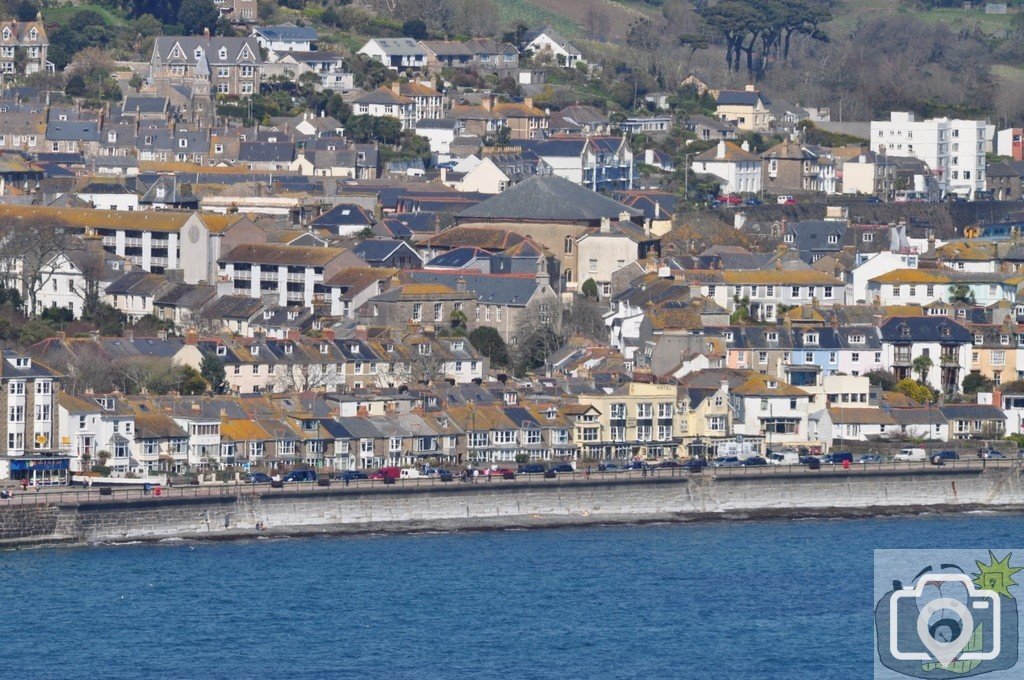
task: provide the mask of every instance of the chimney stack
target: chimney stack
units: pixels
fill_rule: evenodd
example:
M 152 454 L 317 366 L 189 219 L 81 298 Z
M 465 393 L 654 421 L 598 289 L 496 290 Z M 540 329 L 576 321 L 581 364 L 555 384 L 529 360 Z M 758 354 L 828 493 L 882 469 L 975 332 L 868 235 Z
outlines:
M 321 335 L 324 340 L 332 341 L 336 338 L 335 333 L 333 329 L 322 329 Z
M 289 329 L 286 335 L 287 339 L 293 342 L 299 342 L 301 338 L 300 330 L 294 329 Z
M 191 328 L 187 330 L 185 337 L 185 344 L 188 345 L 194 346 L 198 344 L 199 336 L 198 332 L 195 328 Z

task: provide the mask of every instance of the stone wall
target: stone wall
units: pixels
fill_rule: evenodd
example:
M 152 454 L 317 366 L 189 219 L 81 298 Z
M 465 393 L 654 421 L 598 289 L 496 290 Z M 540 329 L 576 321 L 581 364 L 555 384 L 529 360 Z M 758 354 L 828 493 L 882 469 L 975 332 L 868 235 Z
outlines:
M 904 470 L 808 472 L 802 469 L 770 474 L 700 475 L 619 480 L 553 481 L 417 487 L 344 488 L 312 491 L 285 491 L 192 498 L 149 498 L 138 501 L 0 507 L 0 545 L 63 542 L 117 542 L 174 538 L 234 538 L 257 535 L 541 527 L 576 524 L 772 517 L 853 516 L 931 511 L 960 511 L 979 508 L 1006 509 L 1024 507 L 1024 489 L 1018 468 L 954 469 L 924 467 Z

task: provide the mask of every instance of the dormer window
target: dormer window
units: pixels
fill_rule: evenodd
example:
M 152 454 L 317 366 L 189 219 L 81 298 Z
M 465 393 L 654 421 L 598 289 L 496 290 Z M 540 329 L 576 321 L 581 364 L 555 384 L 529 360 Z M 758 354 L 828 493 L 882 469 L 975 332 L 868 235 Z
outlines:
M 250 349 L 250 353 L 254 356 L 260 355 L 259 354 L 259 345 L 253 345 Z
M 16 368 L 31 368 L 31 359 L 24 357 L 15 357 L 13 363 Z
M 429 356 L 432 350 L 430 343 L 422 343 L 418 345 L 418 352 L 420 355 Z
M 265 310 L 263 313 L 263 317 L 266 321 L 267 320 L 271 319 L 273 315 L 273 311 L 271 310 Z
M 452 350 L 455 351 L 462 351 L 464 348 L 464 343 L 461 341 L 457 341 L 452 343 Z
M 218 58 L 221 60 L 225 60 L 227 57 L 227 49 L 223 46 L 219 49 L 218 54 Z
M 817 345 L 819 341 L 818 333 L 806 333 L 804 337 L 805 344 L 810 345 Z
M 384 345 L 386 352 L 390 353 L 394 351 L 394 346 L 392 343 L 388 343 Z
M 38 37 L 38 32 L 36 28 L 32 28 L 29 33 L 29 39 L 35 41 Z
M 114 398 L 105 397 L 98 399 L 100 407 L 104 410 L 110 411 L 114 409 L 115 406 L 115 402 Z
M 227 354 L 227 349 L 225 345 L 218 345 L 216 348 L 216 352 L 217 356 L 226 356 Z
M 905 325 L 901 325 L 898 330 L 900 337 L 909 338 L 911 336 L 909 327 Z
M 115 132 L 109 132 L 108 135 L 108 143 L 109 143 L 113 144 L 117 142 L 117 133 Z
M 947 326 L 941 326 L 940 329 L 940 335 L 943 337 L 948 337 L 951 335 L 951 331 L 949 327 Z
M 766 335 L 766 340 L 769 342 L 777 342 L 778 340 L 778 333 L 776 332 L 768 332 Z
M 180 148 L 187 148 L 188 144 L 187 139 L 183 138 L 182 138 L 178 140 L 179 149 Z
M 835 234 L 830 234 L 828 237 L 828 242 L 831 244 L 837 244 L 839 240 L 839 236 Z
M 11 31 L 9 27 L 5 27 L 2 32 L 2 36 L 5 41 L 10 39 L 11 37 Z
M 293 348 L 294 347 L 290 344 L 285 344 L 283 347 L 285 355 L 286 354 L 292 354 Z
M 974 337 L 974 343 L 975 345 L 979 345 L 983 344 L 983 335 L 981 334 L 975 334 Z
M 194 56 L 196 60 L 198 60 L 202 59 L 203 55 L 203 51 L 202 49 L 197 47 L 194 52 Z
M 1000 334 L 1000 344 L 1005 345 L 1009 345 L 1010 343 L 1010 335 L 1008 334 Z
M 865 344 L 865 336 L 861 334 L 854 334 L 849 336 L 849 342 L 852 344 Z
M 320 346 L 320 353 L 325 355 L 328 354 L 328 349 L 329 347 L 327 343 L 322 343 Z
M 293 310 L 287 312 L 287 317 L 289 320 L 293 320 L 297 319 L 298 313 L 298 311 Z
M 724 337 L 727 342 L 733 342 L 734 340 L 734 333 L 731 331 L 727 331 L 724 333 Z
M 794 235 L 792 234 L 788 233 L 784 235 L 784 242 L 787 243 L 793 243 L 794 241 Z
M 766 380 L 766 385 L 767 389 L 771 389 L 772 390 L 777 389 L 778 385 L 777 381 L 772 380 L 768 380 L 767 382 Z
M 358 354 L 360 351 L 360 346 L 354 343 L 350 345 L 350 352 L 354 354 Z
M 548 420 L 553 420 L 557 417 L 557 413 L 556 409 L 552 408 L 549 408 L 545 415 Z

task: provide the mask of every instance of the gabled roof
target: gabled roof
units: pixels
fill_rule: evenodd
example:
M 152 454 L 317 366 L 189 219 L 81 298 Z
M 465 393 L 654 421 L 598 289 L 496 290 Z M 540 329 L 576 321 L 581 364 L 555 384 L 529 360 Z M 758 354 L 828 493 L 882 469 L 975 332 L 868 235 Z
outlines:
M 759 100 L 765 108 L 771 104 L 768 98 L 758 91 L 740 90 L 721 90 L 716 101 L 717 105 L 734 106 L 756 106 Z
M 324 213 L 310 224 L 314 227 L 329 227 L 360 225 L 371 226 L 374 220 L 367 210 L 356 204 L 339 204 Z
M 415 282 L 441 284 L 455 290 L 461 281 L 465 282 L 466 290 L 472 293 L 480 303 L 514 306 L 524 306 L 532 299 L 540 285 L 532 275 L 514 275 L 478 274 L 466 272 L 420 271 L 413 271 L 408 274 Z
M 218 260 L 222 262 L 229 262 L 310 266 L 324 266 L 346 251 L 338 248 L 308 247 L 267 244 L 244 244 L 236 247 Z
M 968 329 L 956 322 L 949 319 L 937 319 L 933 317 L 893 317 L 885 321 L 880 329 L 884 341 L 893 342 L 929 342 L 966 344 L 972 342 L 973 336 Z
M 368 262 L 380 262 L 385 260 L 392 255 L 398 250 L 404 248 L 419 259 L 419 255 L 403 241 L 399 240 L 385 239 L 367 239 L 353 246 L 352 251 L 353 252 Z
M 461 220 L 554 221 L 598 221 L 602 218 L 618 218 L 622 212 L 635 217 L 643 213 L 556 175 L 546 176 L 534 176 L 512 186 L 501 193 L 464 210 L 456 216 Z

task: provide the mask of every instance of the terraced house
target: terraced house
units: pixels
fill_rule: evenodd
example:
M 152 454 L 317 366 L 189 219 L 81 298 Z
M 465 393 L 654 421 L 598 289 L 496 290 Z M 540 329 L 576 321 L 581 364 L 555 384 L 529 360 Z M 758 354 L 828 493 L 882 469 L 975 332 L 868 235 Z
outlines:
M 6 349 L 0 353 L 0 388 L 5 416 L 1 423 L 0 441 L 4 443 L 0 457 L 0 479 L 25 479 L 42 481 L 62 476 L 69 466 L 67 457 L 59 455 L 61 433 L 56 413 L 56 401 L 61 378 L 55 371 L 25 355 Z

